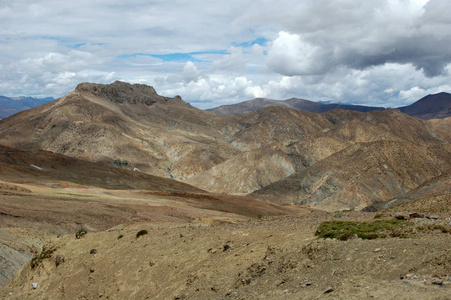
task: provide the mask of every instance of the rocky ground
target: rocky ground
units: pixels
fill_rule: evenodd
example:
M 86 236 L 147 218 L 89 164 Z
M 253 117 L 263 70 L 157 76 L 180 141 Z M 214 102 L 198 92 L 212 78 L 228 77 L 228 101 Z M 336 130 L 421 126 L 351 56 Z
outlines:
M 32 269 L 30 262 L 26 263 L 9 283 L 0 290 L 0 299 L 355 299 L 450 299 L 451 289 L 451 216 L 449 212 L 437 213 L 432 216 L 412 219 L 413 224 L 408 238 L 388 238 L 372 240 L 352 239 L 347 241 L 317 239 L 314 234 L 318 225 L 324 220 L 348 220 L 371 221 L 375 219 L 391 219 L 402 216 L 399 212 L 367 213 L 356 212 L 340 213 L 324 213 L 311 211 L 289 216 L 250 218 L 226 222 L 209 218 L 199 218 L 188 223 L 146 222 L 116 226 L 105 231 L 89 232 L 77 240 L 75 234 L 68 234 L 47 243 L 43 254 Z M 437 229 L 443 227 L 449 231 Z

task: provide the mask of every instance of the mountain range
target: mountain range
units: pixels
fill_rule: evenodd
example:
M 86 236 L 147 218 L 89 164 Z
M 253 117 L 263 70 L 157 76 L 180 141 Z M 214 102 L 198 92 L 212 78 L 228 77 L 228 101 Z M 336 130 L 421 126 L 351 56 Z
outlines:
M 363 112 L 378 110 L 385 110 L 385 107 L 376 107 L 333 103 L 327 104 L 296 98 L 292 98 L 282 101 L 263 98 L 258 98 L 251 100 L 235 104 L 216 107 L 208 110 L 224 116 L 237 115 L 250 112 L 255 111 L 264 107 L 273 106 L 278 106 L 296 110 L 309 111 L 311 112 L 322 113 L 336 109 L 342 109 Z M 398 107 L 397 109 L 404 113 L 418 118 L 425 119 L 445 118 L 451 116 L 451 94 L 443 92 L 437 94 L 429 95 L 408 106 Z
M 152 86 L 116 82 L 110 85 L 83 83 L 62 98 L 20 113 L 0 121 L 0 143 L 10 147 L 27 150 L 45 150 L 86 161 L 177 180 L 208 192 L 232 194 L 248 194 L 286 205 L 305 205 L 326 210 L 361 210 L 407 196 L 409 192 L 427 184 L 441 186 L 440 193 L 451 193 L 446 177 L 451 173 L 451 134 L 449 118 L 426 120 L 410 116 L 396 109 L 374 110 L 363 112 L 338 108 L 319 113 L 298 110 L 277 106 L 264 107 L 248 113 L 226 116 L 198 109 L 183 101 L 179 95 L 173 98 L 158 95 Z M 446 93 L 420 100 L 409 111 L 418 111 L 425 107 L 442 107 L 440 103 L 447 104 Z M 437 112 L 426 111 L 430 115 Z
M 0 96 L 0 119 L 5 118 L 21 111 L 35 107 L 46 103 L 53 100 L 55 99 L 51 97 L 42 98 L 24 97 L 18 97 L 12 98 L 4 96 Z
M 229 105 L 225 105 L 213 108 L 207 110 L 223 116 L 237 115 L 255 111 L 261 108 L 271 106 L 278 106 L 296 110 L 300 110 L 319 113 L 323 113 L 335 109 L 341 109 L 365 112 L 376 110 L 384 110 L 387 108 L 381 107 L 334 103 L 323 103 L 297 98 L 292 98 L 285 100 L 276 100 L 264 98 L 257 98 L 252 100 Z M 399 110 L 411 116 L 423 119 L 428 119 L 445 118 L 451 116 L 451 94 L 443 92 L 436 94 L 428 95 L 410 105 L 396 108 Z M 10 97 L 0 96 L 0 119 L 5 118 L 21 111 L 41 105 L 54 100 L 53 97 L 40 98 L 24 97 L 8 98 Z

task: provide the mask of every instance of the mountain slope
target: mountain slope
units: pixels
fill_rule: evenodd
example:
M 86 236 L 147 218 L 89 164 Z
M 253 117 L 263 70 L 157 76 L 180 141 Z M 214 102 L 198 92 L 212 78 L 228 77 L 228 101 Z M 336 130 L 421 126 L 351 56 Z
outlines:
M 441 119 L 446 118 L 451 116 L 451 94 L 443 92 L 441 93 L 429 95 L 408 106 L 398 108 L 400 111 L 407 114 L 418 118 L 425 119 Z
M 197 109 L 184 102 L 180 97 L 168 98 L 160 96 L 150 87 L 117 82 L 111 85 L 80 84 L 76 90 L 59 99 L 34 109 L 26 111 L 0 122 L 0 134 L 2 142 L 6 145 L 23 149 L 43 149 L 82 159 L 120 165 L 131 169 L 136 168 L 144 172 L 160 176 L 182 179 L 225 160 L 238 152 L 235 148 L 220 139 L 225 134 L 214 128 L 217 116 Z M 195 166 L 191 163 L 195 158 L 198 162 Z
M 430 148 L 418 146 L 407 142 L 379 141 L 367 143 L 358 143 L 332 155 L 301 172 L 292 175 L 285 179 L 267 186 L 253 193 L 257 197 L 263 197 L 284 204 L 308 205 L 316 208 L 333 211 L 338 210 L 359 210 L 379 202 L 384 202 L 396 197 L 400 197 L 432 178 L 439 176 L 451 168 L 451 146 L 444 147 L 441 155 L 434 154 Z

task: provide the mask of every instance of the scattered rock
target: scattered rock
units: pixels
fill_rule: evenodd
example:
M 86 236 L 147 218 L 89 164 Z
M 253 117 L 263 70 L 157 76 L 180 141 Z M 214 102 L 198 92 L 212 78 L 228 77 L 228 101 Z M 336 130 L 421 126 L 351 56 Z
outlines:
M 410 274 L 406 274 L 405 277 L 404 275 L 402 279 L 410 279 L 408 280 L 413 279 L 418 279 L 418 276 L 416 274 L 408 273 Z
M 432 284 L 439 285 L 443 285 L 444 280 L 440 278 L 435 277 L 433 278 L 432 279 Z
M 232 248 L 227 244 L 223 246 L 223 252 L 227 251 L 228 250 Z
M 410 213 L 409 216 L 410 219 L 417 218 L 424 218 L 424 216 L 425 215 L 421 214 L 414 212 L 415 213 Z
M 409 218 L 403 215 L 396 215 L 395 218 L 399 220 L 408 220 Z
M 426 218 L 435 220 L 440 218 L 438 217 L 440 216 L 433 215 L 427 215 Z
M 95 249 L 91 249 L 90 252 L 90 254 L 97 254 L 97 250 Z
M 359 236 L 357 234 L 353 234 L 349 236 L 345 239 L 347 240 L 350 240 L 359 239 Z
M 328 286 L 328 287 L 324 293 L 325 294 L 333 292 L 334 290 L 332 286 Z
M 61 263 L 65 262 L 64 256 L 63 258 L 61 255 L 57 255 L 56 257 L 55 264 L 57 268 Z
M 374 252 L 379 252 L 383 249 L 379 248 L 377 248 L 372 251 Z
M 38 284 L 37 282 L 33 282 L 32 284 L 32 288 L 35 289 L 37 288 Z
M 79 239 L 87 234 L 87 231 L 82 229 L 80 229 L 78 233 L 77 231 L 76 235 L 75 233 L 76 239 Z

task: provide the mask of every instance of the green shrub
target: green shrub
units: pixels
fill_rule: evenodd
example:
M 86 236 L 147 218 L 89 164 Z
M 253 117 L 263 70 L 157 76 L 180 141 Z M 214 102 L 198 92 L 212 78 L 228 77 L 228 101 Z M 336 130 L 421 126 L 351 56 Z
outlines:
M 48 258 L 50 258 L 52 255 L 56 250 L 56 248 L 52 248 L 48 249 L 47 250 L 45 246 L 44 247 L 40 254 L 32 258 L 31 263 L 31 268 L 34 268 L 40 265 L 43 259 Z
M 128 161 L 120 159 L 117 159 L 113 161 L 113 163 L 116 167 L 123 168 L 128 166 L 129 165 Z
M 80 227 L 76 234 L 75 235 L 77 239 L 79 239 L 83 236 L 88 233 L 87 229 L 83 228 L 85 227 Z
M 136 236 L 137 238 L 143 235 L 148 234 L 148 231 L 146 230 L 141 230 L 137 232 Z
M 335 238 L 339 240 L 346 240 L 355 235 L 363 239 L 369 239 L 384 238 L 388 236 L 395 237 L 408 237 L 408 232 L 405 228 L 412 225 L 412 223 L 402 220 L 378 220 L 373 222 L 342 221 L 326 221 L 320 224 L 315 234 L 320 238 Z

